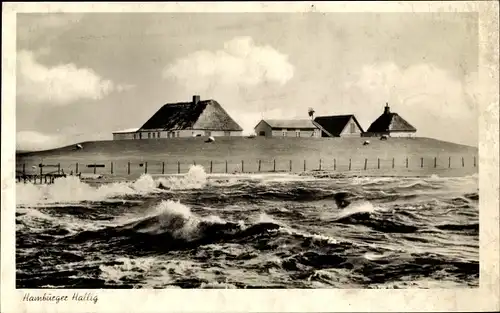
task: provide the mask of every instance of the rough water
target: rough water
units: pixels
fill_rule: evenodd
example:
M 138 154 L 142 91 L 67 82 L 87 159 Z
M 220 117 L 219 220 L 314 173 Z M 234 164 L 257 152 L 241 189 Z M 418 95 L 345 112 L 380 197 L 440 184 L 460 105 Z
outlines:
M 159 178 L 143 175 L 137 181 L 90 185 L 74 177 L 60 178 L 50 185 L 17 184 L 16 237 L 16 288 L 437 288 L 478 287 L 479 281 L 478 176 L 440 178 L 435 176 L 425 178 L 383 177 L 347 177 L 321 178 L 293 175 L 207 175 L 202 167 L 194 165 L 186 176 Z M 350 206 L 339 208 L 332 197 L 341 191 L 350 194 Z

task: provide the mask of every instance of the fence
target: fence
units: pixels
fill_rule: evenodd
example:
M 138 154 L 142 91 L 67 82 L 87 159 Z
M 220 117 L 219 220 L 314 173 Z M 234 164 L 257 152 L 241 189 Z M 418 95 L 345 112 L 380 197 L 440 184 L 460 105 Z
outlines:
M 422 171 L 431 172 L 435 170 L 477 168 L 477 156 L 420 157 L 412 156 L 411 157 L 375 158 L 332 158 L 302 159 L 242 160 L 207 160 L 207 159 L 188 161 L 173 160 L 157 161 L 113 161 L 105 162 L 101 161 L 83 162 L 64 162 L 53 165 L 45 164 L 39 164 L 35 166 L 29 166 L 29 164 L 18 164 L 16 175 L 17 181 L 48 182 L 53 182 L 54 178 L 59 176 L 88 174 L 103 175 L 111 175 L 123 177 L 144 174 L 182 174 L 187 173 L 192 165 L 202 165 L 206 173 L 262 173 L 285 172 L 295 173 L 311 171 L 335 171 L 339 172 L 385 170 Z M 44 172 L 44 168 L 56 167 L 58 171 Z

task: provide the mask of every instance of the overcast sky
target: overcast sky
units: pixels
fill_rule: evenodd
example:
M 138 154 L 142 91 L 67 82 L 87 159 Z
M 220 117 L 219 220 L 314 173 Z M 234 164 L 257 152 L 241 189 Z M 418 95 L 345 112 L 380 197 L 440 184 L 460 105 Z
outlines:
M 17 14 L 17 148 L 22 149 L 47 148 L 87 140 L 112 138 L 111 131 L 139 127 L 165 103 L 190 100 L 193 94 L 217 100 L 248 133 L 261 118 L 307 118 L 308 107 L 313 107 L 318 115 L 355 114 L 364 129 L 382 113 L 385 103 L 416 127 L 418 135 L 478 146 L 478 111 L 474 97 L 478 66 L 478 32 L 477 15 L 473 13 L 239 13 L 157 13 L 94 13 L 90 14 Z

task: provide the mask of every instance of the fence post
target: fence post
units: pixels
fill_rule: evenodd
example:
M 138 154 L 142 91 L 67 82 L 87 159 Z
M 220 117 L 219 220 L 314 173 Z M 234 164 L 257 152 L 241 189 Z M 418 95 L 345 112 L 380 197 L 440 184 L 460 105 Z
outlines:
M 258 172 L 262 171 L 261 170 L 261 160 L 259 160 L 258 163 Z
M 110 170 L 111 174 L 113 174 L 113 162 L 111 162 L 110 167 L 111 165 Z
M 228 173 L 228 163 L 226 159 L 225 164 L 225 173 Z
M 377 168 L 380 169 L 380 160 L 378 157 L 377 162 Z
M 319 169 L 321 172 L 322 168 L 322 161 L 320 158 L 319 163 Z
M 392 167 L 394 170 L 395 164 L 395 159 L 393 156 L 392 161 Z
M 178 161 L 177 164 L 178 174 L 180 174 L 180 161 Z
M 421 168 L 423 168 L 423 162 L 424 164 L 423 158 L 422 156 L 421 159 Z
M 464 167 L 464 157 L 462 157 L 462 167 Z
M 94 163 L 94 169 L 93 173 L 96 174 L 96 170 L 97 166 L 96 168 L 96 163 Z
M 79 169 L 79 165 L 77 161 L 76 166 L 76 175 L 78 175 Z
M 351 159 L 349 159 L 349 172 L 351 169 Z
M 147 168 L 148 164 L 149 163 L 145 162 L 145 174 L 147 174 Z
M 364 166 L 364 170 L 367 170 L 367 160 L 365 157 Z
M 406 157 L 406 168 L 408 168 L 408 157 Z
M 334 158 L 334 170 L 336 170 L 336 158 Z
M 437 157 L 434 157 L 434 168 L 438 167 L 437 166 Z
M 476 167 L 476 156 L 474 156 L 474 167 Z
M 58 174 L 60 174 L 60 163 L 58 163 Z
M 25 165 L 23 162 L 23 178 L 25 184 L 26 182 L 26 176 Z
M 196 161 L 193 161 L 193 165 L 196 166 Z
M 276 172 L 276 161 L 274 158 L 273 163 L 273 171 Z
M 130 174 L 130 161 L 128 161 L 127 172 L 129 176 Z
M 448 168 L 451 168 L 451 157 L 449 157 Z
M 165 172 L 165 163 L 166 162 L 162 161 L 162 174 L 166 173 Z
M 289 165 L 290 171 L 291 173 L 292 171 L 292 161 L 291 159 L 289 163 L 290 167 Z
M 210 164 L 210 173 L 212 173 L 213 169 L 213 162 L 211 159 Z
M 304 160 L 304 173 L 306 170 L 306 160 Z
M 40 184 L 42 184 L 43 169 L 43 164 L 40 164 Z
M 242 159 L 241 164 L 241 171 L 243 174 L 244 170 L 244 162 Z

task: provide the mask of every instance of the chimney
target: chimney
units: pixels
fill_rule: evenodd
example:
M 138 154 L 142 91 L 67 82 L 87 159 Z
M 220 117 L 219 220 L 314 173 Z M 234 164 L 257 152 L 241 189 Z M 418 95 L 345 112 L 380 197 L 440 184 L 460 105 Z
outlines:
M 198 95 L 193 95 L 192 99 L 193 105 L 195 105 L 199 103 L 200 101 L 200 96 Z
M 390 114 L 390 106 L 389 108 L 388 103 L 386 103 L 386 105 L 384 109 L 384 114 Z

